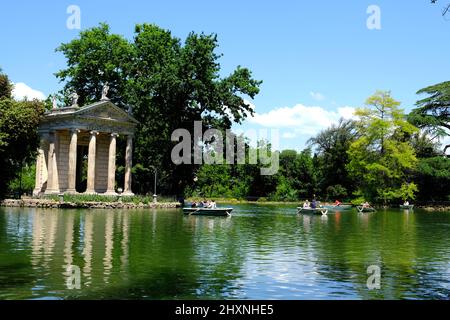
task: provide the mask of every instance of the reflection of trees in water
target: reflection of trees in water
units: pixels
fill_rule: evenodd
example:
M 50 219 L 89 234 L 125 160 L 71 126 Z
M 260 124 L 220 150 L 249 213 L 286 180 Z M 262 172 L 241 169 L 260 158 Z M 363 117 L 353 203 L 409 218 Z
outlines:
M 339 228 L 332 226 L 321 231 L 321 244 L 317 246 L 316 252 L 322 276 L 338 282 L 346 282 L 357 291 L 361 298 L 388 298 L 395 299 L 417 297 L 435 297 L 437 292 L 435 287 L 436 283 L 424 284 L 422 276 L 418 270 L 417 258 L 423 254 L 417 251 L 425 247 L 430 256 L 423 261 L 423 265 L 429 265 L 433 258 L 442 254 L 443 245 L 447 239 L 437 239 L 433 233 L 423 234 L 423 224 L 418 224 L 416 220 L 416 214 L 397 211 L 387 211 L 373 214 L 346 214 L 342 220 Z M 381 269 L 381 290 L 367 290 L 366 282 L 368 277 L 366 268 L 371 265 L 378 265 Z M 424 245 L 424 241 L 433 240 L 432 245 Z M 419 287 L 425 288 L 421 292 L 417 291 Z M 434 244 L 438 246 L 433 249 Z
M 17 211 L 10 208 L 4 208 L 0 207 L 0 299 L 14 299 L 12 298 L 22 299 L 28 297 L 30 293 L 30 289 L 36 281 L 36 275 L 30 272 L 31 264 L 26 247 L 21 239 L 25 235 L 29 234 L 32 227 L 26 214 L 17 214 Z
M 192 240 L 195 258 L 199 265 L 199 285 L 197 293 L 200 297 L 209 298 L 236 298 L 240 294 L 240 288 L 236 281 L 241 274 L 241 270 L 245 257 L 242 250 L 242 244 L 239 240 L 239 230 L 235 227 L 234 220 L 230 217 L 184 216 L 183 223 L 192 228 L 193 234 Z
M 338 289 L 329 297 L 356 296 L 363 298 L 448 297 L 449 271 L 445 269 L 449 260 L 448 214 L 405 213 L 401 211 L 378 212 L 374 214 L 360 214 L 349 212 L 329 215 L 326 219 L 320 216 L 296 215 L 280 207 L 256 209 L 252 214 L 253 206 L 239 206 L 238 214 L 231 218 L 199 217 L 184 216 L 178 211 L 152 211 L 58 210 L 1 208 L 0 223 L 0 297 L 27 298 L 57 295 L 67 298 L 146 298 L 151 299 L 168 298 L 233 298 L 246 297 L 248 282 L 253 276 L 264 275 L 259 280 L 272 282 L 324 280 L 328 290 L 331 284 Z M 367 268 L 371 264 L 379 265 L 382 271 L 381 290 L 370 291 L 366 288 Z M 80 267 L 82 289 L 78 291 L 66 289 L 67 267 L 70 263 Z M 301 266 L 306 269 L 303 278 L 296 274 Z M 282 265 L 287 258 L 289 263 Z

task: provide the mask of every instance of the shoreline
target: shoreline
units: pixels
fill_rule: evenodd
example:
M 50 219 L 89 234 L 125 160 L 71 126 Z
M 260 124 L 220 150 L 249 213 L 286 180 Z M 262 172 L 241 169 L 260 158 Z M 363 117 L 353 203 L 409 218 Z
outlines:
M 75 202 L 65 201 L 61 201 L 50 199 L 36 199 L 30 198 L 28 199 L 5 199 L 0 202 L 0 207 L 15 207 L 38 208 L 72 209 L 173 209 L 182 207 L 179 202 L 169 202 L 145 203 L 141 202 L 137 203 L 133 202 L 126 202 L 116 201 L 112 202 L 96 201 L 79 201 Z M 264 205 L 287 205 L 300 206 L 301 202 L 284 201 L 256 201 L 232 199 L 217 198 L 216 202 L 226 204 L 241 204 Z M 430 212 L 450 212 L 450 206 L 437 204 L 435 205 L 427 204 L 429 205 L 415 205 L 413 210 L 418 209 L 424 210 Z M 397 206 L 389 206 L 385 207 L 381 205 L 375 205 L 374 207 L 378 209 L 388 209 L 388 208 L 402 210 Z M 198 201 L 198 198 L 187 198 L 186 202 Z M 322 205 L 333 205 L 333 203 L 323 202 Z
M 80 202 L 69 202 L 45 199 L 6 199 L 0 202 L 0 207 L 21 207 L 32 208 L 77 209 L 170 209 L 181 208 L 181 204 L 177 202 L 162 202 L 143 204 L 145 203 L 122 202 L 118 201 L 114 202 L 88 201 Z

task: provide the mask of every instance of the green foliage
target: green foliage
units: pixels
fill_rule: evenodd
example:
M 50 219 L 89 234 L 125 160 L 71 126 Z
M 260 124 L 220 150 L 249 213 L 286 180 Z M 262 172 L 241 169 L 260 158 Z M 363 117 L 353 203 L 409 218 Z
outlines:
M 327 199 L 347 197 L 349 191 L 353 190 L 354 181 L 348 172 L 346 165 L 349 161 L 349 156 L 347 152 L 351 144 L 356 140 L 357 134 L 355 124 L 352 120 L 346 120 L 340 119 L 339 123 L 328 128 L 322 131 L 315 137 L 309 139 L 308 143 L 312 146 L 316 147 L 317 157 L 316 161 L 318 185 L 321 194 L 327 194 Z
M 441 154 L 440 149 L 440 144 L 432 140 L 429 135 L 425 132 L 419 132 L 412 135 L 410 139 L 411 144 L 414 150 L 415 154 L 417 158 L 428 158 L 437 156 Z
M 27 194 L 31 195 L 35 185 L 35 164 L 31 165 L 26 164 L 16 172 L 16 177 L 9 182 L 8 188 L 9 192 L 16 194 L 23 192 L 27 193 Z
M 422 200 L 429 201 L 450 200 L 450 159 L 441 156 L 437 157 L 420 159 L 414 177 L 414 181 L 417 183 L 420 190 L 419 199 Z
M 414 183 L 403 183 L 397 195 L 397 197 L 402 199 L 405 200 L 414 200 L 416 197 L 416 193 L 418 192 L 418 188 L 416 184 Z
M 0 198 L 4 195 L 11 180 L 17 177 L 22 167 L 29 163 L 33 162 L 38 144 L 37 128 L 44 111 L 44 107 L 43 103 L 37 100 L 29 101 L 16 101 L 10 98 L 10 92 L 11 84 L 7 84 L 3 83 L 0 89 L 3 93 L 0 99 L 0 194 Z M 10 187 L 15 188 L 14 182 Z M 3 75 L 2 79 L 8 79 Z
M 405 121 L 402 110 L 398 108 L 400 103 L 392 98 L 389 92 L 378 91 L 366 101 L 367 108 L 358 109 L 355 114 L 360 117 L 356 124 L 359 138 L 351 144 L 348 152 L 350 159 L 347 168 L 357 181 L 357 185 L 365 199 L 387 202 L 398 198 L 402 184 L 406 182 L 411 171 L 415 168 L 417 161 L 414 151 L 408 139 L 411 135 L 417 132 L 417 128 Z
M 63 92 L 66 98 L 69 92 L 75 90 L 80 96 L 80 104 L 94 101 L 100 99 L 102 83 L 109 82 L 111 89 L 109 95 L 114 102 L 133 106 L 133 114 L 140 123 L 135 139 L 134 162 L 140 164 L 140 174 L 134 178 L 134 187 L 142 193 L 150 192 L 147 182 L 153 180 L 151 167 L 157 167 L 162 187 L 167 193 L 181 193 L 186 186 L 190 185 L 197 169 L 195 165 L 174 166 L 170 158 L 174 143 L 170 142 L 171 133 L 177 128 L 184 128 L 193 133 L 194 121 L 202 120 L 204 128 L 213 126 L 218 129 L 230 128 L 233 122 L 240 122 L 253 112 L 249 104 L 245 103 L 243 96 L 254 98 L 258 92 L 261 82 L 253 79 L 250 70 L 238 66 L 229 76 L 221 78 L 219 59 L 221 55 L 217 53 L 218 41 L 216 35 L 190 33 L 183 43 L 169 31 L 150 24 L 136 24 L 133 42 L 129 41 L 118 35 L 110 34 L 107 24 L 102 24 L 98 27 L 82 31 L 79 38 L 60 46 L 58 50 L 63 53 L 67 60 L 67 68 L 57 73 L 57 77 L 67 82 Z
M 418 127 L 424 129 L 428 133 L 432 135 L 441 137 L 449 135 L 450 125 L 450 81 L 446 81 L 441 83 L 424 88 L 418 91 L 417 94 L 428 94 L 426 98 L 417 101 L 416 105 L 417 107 L 409 114 L 408 119 L 409 121 Z
M 348 195 L 348 191 L 346 188 L 339 184 L 335 185 L 331 185 L 326 188 L 326 200 L 331 201 L 329 200 L 338 199 L 346 199 Z
M 8 77 L 7 75 L 2 73 L 1 68 L 0 69 L 0 99 L 9 99 L 11 98 L 12 90 L 13 87 L 11 82 L 10 82 Z
M 63 194 L 63 201 L 68 202 L 79 204 L 87 202 L 102 202 L 107 203 L 116 202 L 120 200 L 124 203 L 129 203 L 140 204 L 138 203 L 146 204 L 150 204 L 154 201 L 152 196 L 143 196 L 139 195 L 129 196 L 125 196 L 119 197 L 118 195 L 114 196 L 101 195 L 93 194 Z M 175 199 L 166 197 L 159 197 L 158 195 L 157 202 L 175 202 Z M 55 201 L 59 201 L 60 197 L 57 195 L 49 195 L 44 198 L 55 200 Z

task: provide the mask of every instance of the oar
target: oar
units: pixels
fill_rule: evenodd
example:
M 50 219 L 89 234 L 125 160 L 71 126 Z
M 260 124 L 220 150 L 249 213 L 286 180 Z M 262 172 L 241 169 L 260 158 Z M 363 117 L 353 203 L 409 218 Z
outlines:
M 192 214 L 197 212 L 201 209 L 199 208 L 195 209 L 197 210 L 191 212 L 189 215 L 193 215 Z

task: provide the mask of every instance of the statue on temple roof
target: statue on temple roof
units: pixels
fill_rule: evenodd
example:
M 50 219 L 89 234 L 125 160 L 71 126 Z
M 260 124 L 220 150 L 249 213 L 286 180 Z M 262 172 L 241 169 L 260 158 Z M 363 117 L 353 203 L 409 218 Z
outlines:
M 107 96 L 109 89 L 110 88 L 107 82 L 103 85 L 102 92 L 101 100 L 109 100 L 109 98 Z

